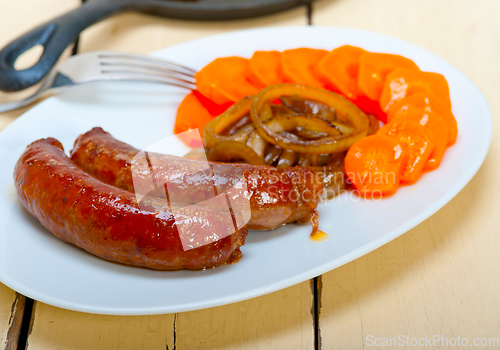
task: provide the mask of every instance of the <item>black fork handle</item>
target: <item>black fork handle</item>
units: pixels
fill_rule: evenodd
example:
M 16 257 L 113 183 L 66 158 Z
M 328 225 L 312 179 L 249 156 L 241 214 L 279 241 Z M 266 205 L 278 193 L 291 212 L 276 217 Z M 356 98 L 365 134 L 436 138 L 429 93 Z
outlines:
M 72 43 L 85 28 L 102 19 L 126 9 L 128 5 L 128 1 L 95 0 L 84 4 L 76 9 L 39 26 L 11 42 L 0 51 L 0 90 L 9 92 L 22 90 L 41 81 L 55 64 L 64 50 Z M 42 45 L 44 50 L 40 58 L 32 67 L 22 70 L 15 70 L 14 64 L 19 55 L 36 45 Z

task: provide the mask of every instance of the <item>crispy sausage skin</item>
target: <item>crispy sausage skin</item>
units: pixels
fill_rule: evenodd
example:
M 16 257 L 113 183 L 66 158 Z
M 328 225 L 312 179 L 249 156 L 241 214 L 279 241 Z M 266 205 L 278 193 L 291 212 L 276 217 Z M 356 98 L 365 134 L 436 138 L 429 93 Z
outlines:
M 14 172 L 14 178 L 18 196 L 23 206 L 57 237 L 102 258 L 124 264 L 161 270 L 198 269 L 210 268 L 236 260 L 241 254 L 238 248 L 244 244 L 247 233 L 246 228 L 234 232 L 233 220 L 213 209 L 194 206 L 181 206 L 156 198 L 146 197 L 139 205 L 133 193 L 104 183 L 88 174 L 72 162 L 65 154 L 59 141 L 52 138 L 37 141 L 29 145 L 16 164 Z M 177 230 L 180 221 L 185 229 Z M 205 244 L 208 238 L 211 243 Z
M 235 176 L 230 169 L 242 171 L 246 182 L 251 212 L 251 217 L 247 227 L 254 230 L 272 229 L 291 222 L 305 222 L 310 219 L 318 203 L 322 189 L 320 182 L 313 172 L 306 168 L 297 167 L 280 169 L 268 166 L 256 166 L 245 164 L 223 164 L 209 162 L 211 169 L 222 167 L 222 170 L 209 172 L 205 171 L 206 163 L 168 155 L 149 154 L 155 172 L 154 176 L 157 183 L 169 182 L 168 193 L 175 193 L 175 202 L 195 203 L 204 199 L 208 183 L 226 183 Z M 86 171 L 104 182 L 134 192 L 134 182 L 140 174 L 134 174 L 134 180 L 131 169 L 134 159 L 139 150 L 126 143 L 117 140 L 100 128 L 97 127 L 78 137 L 71 153 L 71 159 Z

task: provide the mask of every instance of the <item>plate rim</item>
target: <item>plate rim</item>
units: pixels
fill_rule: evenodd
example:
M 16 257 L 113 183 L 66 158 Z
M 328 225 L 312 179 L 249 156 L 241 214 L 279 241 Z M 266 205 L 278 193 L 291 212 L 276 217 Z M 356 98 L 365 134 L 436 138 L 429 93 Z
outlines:
M 70 310 L 96 314 L 113 315 L 150 315 L 199 310 L 233 303 L 246 300 L 274 292 L 303 282 L 314 277 L 333 270 L 359 258 L 379 248 L 407 232 L 433 215 L 454 198 L 471 180 L 482 166 L 490 148 L 493 129 L 493 121 L 490 107 L 484 95 L 472 80 L 454 66 L 433 53 L 407 41 L 384 34 L 376 32 L 344 27 L 326 26 L 281 26 L 277 27 L 265 27 L 228 32 L 187 41 L 155 51 L 149 55 L 158 56 L 165 50 L 194 44 L 199 41 L 262 31 L 280 31 L 289 29 L 298 30 L 321 30 L 344 31 L 381 37 L 407 45 L 422 52 L 445 65 L 468 82 L 470 86 L 474 88 L 482 102 L 488 115 L 487 136 L 482 143 L 474 163 L 464 172 L 456 183 L 440 198 L 429 207 L 397 228 L 347 253 L 338 258 L 307 271 L 280 281 L 264 288 L 260 288 L 230 295 L 232 297 L 221 297 L 209 299 L 203 302 L 178 304 L 174 307 L 144 308 L 95 308 L 60 300 L 24 287 L 24 285 L 8 278 L 0 270 L 0 282 L 12 289 L 35 300 L 54 306 Z M 18 124 L 31 111 L 57 97 L 53 96 L 31 108 L 16 119 L 0 132 L 0 138 Z

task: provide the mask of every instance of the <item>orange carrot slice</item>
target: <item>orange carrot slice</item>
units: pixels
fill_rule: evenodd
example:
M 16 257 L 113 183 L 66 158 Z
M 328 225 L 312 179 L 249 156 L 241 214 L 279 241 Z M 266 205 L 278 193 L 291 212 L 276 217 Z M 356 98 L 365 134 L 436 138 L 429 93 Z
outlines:
M 285 81 L 286 82 L 293 83 L 315 87 L 323 88 L 323 84 L 314 76 L 313 69 L 317 64 L 328 52 L 325 50 L 305 48 L 297 48 L 299 49 L 284 50 L 281 55 L 281 73 Z
M 333 50 L 323 57 L 318 63 L 314 69 L 315 76 L 322 82 L 325 88 L 341 93 L 351 100 L 355 100 L 358 94 L 357 83 L 360 56 L 366 51 L 360 48 L 348 45 L 344 45 Z
M 398 140 L 381 135 L 376 134 L 361 139 L 351 146 L 345 158 L 345 171 L 348 178 L 355 187 L 364 196 L 388 196 L 393 194 L 397 191 L 403 171 L 406 165 L 408 158 L 407 152 Z
M 423 170 L 431 154 L 435 147 L 434 143 L 430 139 L 424 127 L 419 123 L 415 121 L 408 121 L 404 119 L 400 119 L 384 126 L 377 131 L 377 134 L 387 136 L 395 139 L 403 145 L 407 151 L 409 157 L 401 178 L 401 183 L 411 184 L 415 183 L 420 177 Z
M 379 100 L 384 84 L 387 75 L 396 68 L 403 68 L 419 70 L 418 66 L 411 60 L 400 55 L 380 53 L 365 52 L 360 56 L 357 85 L 360 91 L 369 98 L 373 100 Z
M 411 110 L 405 113 L 401 113 L 396 116 L 391 123 L 399 120 L 414 121 L 424 126 L 431 140 L 436 145 L 428 160 L 423 170 L 428 171 L 434 170 L 438 168 L 440 164 L 446 148 L 449 138 L 449 134 L 450 132 L 444 119 L 438 114 L 421 109 L 417 109 Z
M 280 73 L 281 67 L 281 53 L 278 51 L 256 51 L 251 58 L 249 63 L 250 65 L 250 70 L 249 79 L 254 85 L 262 88 L 266 86 L 284 83 L 284 81 Z
M 193 92 L 190 92 L 182 101 L 178 108 L 174 128 L 174 133 L 179 134 L 189 130 L 198 128 L 200 133 L 207 122 L 212 121 L 213 117 L 199 100 Z M 189 135 L 178 136 L 183 143 L 192 148 L 202 147 L 203 146 L 198 138 L 194 139 Z
M 387 116 L 388 121 L 391 121 L 394 117 L 400 113 L 404 113 L 410 110 L 417 109 L 421 109 L 438 114 L 444 119 L 447 124 L 450 131 L 450 138 L 448 144 L 449 147 L 456 142 L 458 132 L 458 128 L 456 120 L 450 108 L 439 101 L 439 98 L 425 93 L 418 93 L 404 98 L 396 102 L 388 111 Z
M 397 68 L 387 75 L 379 101 L 382 109 L 387 112 L 396 102 L 408 96 L 418 93 L 425 93 L 436 96 L 442 103 L 451 109 L 451 104 L 448 84 L 443 75 L 436 73 L 418 71 L 414 69 L 409 69 Z
M 218 104 L 223 104 L 231 101 L 236 102 L 246 96 L 258 93 L 259 89 L 252 84 L 248 79 L 250 69 L 249 64 L 249 60 L 241 57 L 233 56 L 229 57 L 217 58 L 202 69 L 195 75 L 197 90 L 205 96 Z

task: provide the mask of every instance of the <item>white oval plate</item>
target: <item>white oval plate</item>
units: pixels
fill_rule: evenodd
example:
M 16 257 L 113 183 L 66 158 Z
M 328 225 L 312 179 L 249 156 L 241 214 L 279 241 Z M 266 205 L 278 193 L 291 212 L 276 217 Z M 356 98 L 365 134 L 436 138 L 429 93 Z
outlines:
M 341 266 L 387 243 L 422 222 L 446 204 L 469 182 L 481 165 L 488 151 L 492 129 L 492 121 L 487 101 L 472 82 L 452 66 L 434 55 L 406 42 L 379 34 L 349 29 L 326 27 L 283 27 L 244 31 L 209 37 L 181 44 L 156 52 L 154 56 L 172 60 L 199 69 L 217 57 L 235 55 L 250 57 L 254 51 L 303 47 L 331 49 L 344 44 L 356 45 L 371 51 L 401 54 L 412 59 L 424 70 L 442 73 L 449 82 L 454 113 L 458 122 L 459 134 L 457 143 L 447 151 L 439 169 L 423 176 L 415 185 L 400 188 L 395 196 L 379 201 L 362 200 L 347 193 L 319 206 L 320 228 L 331 236 L 325 242 L 314 242 L 309 239 L 310 226 L 289 225 L 270 232 L 251 232 L 242 250 L 244 257 L 236 264 L 207 271 L 162 272 L 124 266 L 102 260 L 59 240 L 44 228 L 19 205 L 14 189 L 12 175 L 14 164 L 27 145 L 37 139 L 51 136 L 60 140 L 68 153 L 77 136 L 95 126 L 101 126 L 119 139 L 141 148 L 172 134 L 176 109 L 186 91 L 152 84 L 102 83 L 79 87 L 42 102 L 19 118 L 0 134 L 0 151 L 3 169 L 0 174 L 0 279 L 2 283 L 27 296 L 58 307 L 92 313 L 122 315 L 141 315 L 180 312 L 223 305 L 255 297 L 291 286 Z

